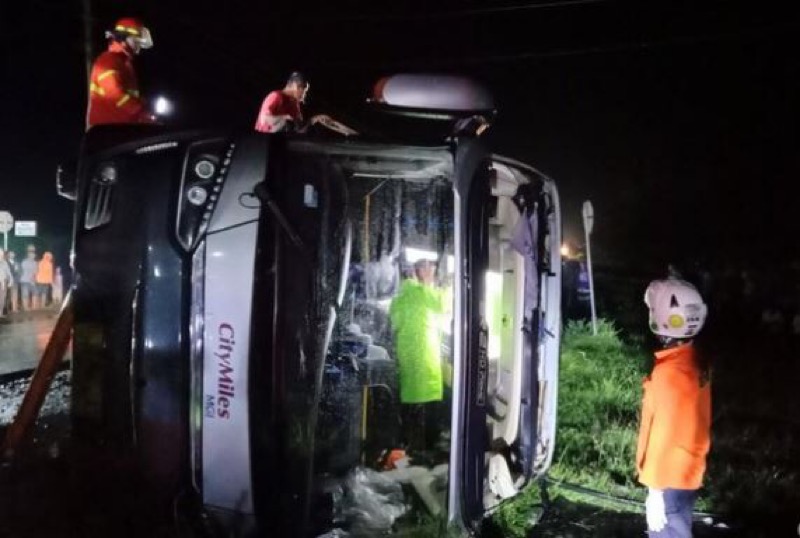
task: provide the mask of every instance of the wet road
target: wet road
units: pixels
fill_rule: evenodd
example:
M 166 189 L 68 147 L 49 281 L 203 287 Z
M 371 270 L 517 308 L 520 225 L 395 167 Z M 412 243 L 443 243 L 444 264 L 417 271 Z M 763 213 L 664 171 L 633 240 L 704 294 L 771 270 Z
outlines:
M 59 312 L 53 309 L 13 314 L 0 320 L 0 428 L 10 423 L 13 419 L 21 403 L 30 381 L 30 373 L 36 366 L 48 341 Z M 36 428 L 53 431 L 46 432 L 50 437 L 59 435 L 64 428 L 56 429 L 48 427 L 46 421 L 56 417 L 65 417 L 68 409 L 70 372 L 66 370 L 58 373 L 53 381 L 40 413 L 41 419 L 45 419 L 45 423 Z M 38 431 L 35 438 L 48 438 L 42 431 Z M 70 358 L 69 352 L 65 360 Z
M 53 310 L 9 315 L 0 322 L 0 376 L 23 370 L 34 369 L 47 343 L 56 320 L 59 311 Z

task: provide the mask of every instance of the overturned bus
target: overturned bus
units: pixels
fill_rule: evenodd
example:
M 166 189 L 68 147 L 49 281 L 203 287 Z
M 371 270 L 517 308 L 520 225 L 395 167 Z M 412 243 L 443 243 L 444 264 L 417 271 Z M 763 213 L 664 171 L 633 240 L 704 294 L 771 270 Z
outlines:
M 73 432 L 95 471 L 132 475 L 153 506 L 184 520 L 204 521 L 202 533 L 230 536 L 415 536 L 478 535 L 485 515 L 547 469 L 553 453 L 560 331 L 560 212 L 555 183 L 528 165 L 490 153 L 478 138 L 465 132 L 430 143 L 405 139 L 373 141 L 368 135 L 344 138 L 120 126 L 94 129 L 86 136 L 75 189 L 73 401 Z M 446 304 L 434 319 L 443 383 L 439 415 L 427 417 L 426 430 L 434 430 L 435 444 L 416 452 L 404 440 L 401 363 L 390 311 L 417 261 L 426 259 L 435 270 L 432 284 Z M 488 106 L 403 104 L 401 94 L 380 104 L 385 129 L 392 121 L 460 124 Z M 445 79 L 444 84 L 470 84 L 459 79 Z

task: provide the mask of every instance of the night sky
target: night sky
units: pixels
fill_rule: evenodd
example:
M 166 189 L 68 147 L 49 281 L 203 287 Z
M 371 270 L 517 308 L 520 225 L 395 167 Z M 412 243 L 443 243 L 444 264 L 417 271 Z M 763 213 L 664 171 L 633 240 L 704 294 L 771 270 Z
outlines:
M 579 208 L 583 199 L 593 199 L 596 215 L 596 250 L 602 261 L 641 267 L 657 266 L 665 261 L 788 260 L 797 255 L 798 220 L 793 186 L 800 176 L 796 146 L 800 113 L 800 62 L 796 40 L 800 17 L 786 8 L 752 3 L 742 9 L 729 2 L 616 2 L 608 0 L 527 3 L 515 1 L 369 2 L 358 0 L 315 2 L 170 2 L 151 0 L 93 2 L 90 20 L 95 55 L 104 47 L 103 30 L 124 14 L 144 17 L 154 36 L 155 48 L 142 54 L 139 69 L 145 95 L 163 94 L 176 101 L 175 124 L 230 125 L 250 129 L 264 93 L 281 85 L 289 70 L 303 69 L 312 81 L 310 109 L 352 118 L 379 76 L 401 71 L 436 71 L 469 74 L 488 84 L 497 98 L 499 115 L 487 138 L 495 150 L 532 164 L 556 180 L 561 189 L 566 239 L 580 244 Z M 0 136 L 0 209 L 9 209 L 19 218 L 40 220 L 45 234 L 68 236 L 71 204 L 55 197 L 54 167 L 77 153 L 83 129 L 86 95 L 82 0 L 4 0 L 0 13 L 3 127 Z

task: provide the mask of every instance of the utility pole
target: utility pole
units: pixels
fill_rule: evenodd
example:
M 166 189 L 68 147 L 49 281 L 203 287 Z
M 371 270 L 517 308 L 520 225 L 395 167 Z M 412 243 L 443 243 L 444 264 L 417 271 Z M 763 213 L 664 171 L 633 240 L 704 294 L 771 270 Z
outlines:
M 92 43 L 92 17 L 91 0 L 82 0 L 82 5 L 84 36 L 84 51 L 86 72 L 87 84 L 87 89 L 90 79 L 93 60 L 94 57 Z

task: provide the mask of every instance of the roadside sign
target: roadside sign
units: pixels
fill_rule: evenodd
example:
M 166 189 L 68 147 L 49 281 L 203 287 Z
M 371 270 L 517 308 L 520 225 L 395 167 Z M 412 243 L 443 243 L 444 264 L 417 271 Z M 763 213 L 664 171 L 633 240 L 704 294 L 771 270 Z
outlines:
M 7 211 L 0 211 L 0 233 L 8 233 L 12 228 L 14 224 L 14 220 L 12 214 Z
M 586 245 L 587 265 L 590 300 L 593 335 L 597 336 L 597 320 L 593 278 L 590 242 L 590 236 L 593 228 L 594 214 L 593 207 L 590 201 L 583 202 L 582 213 L 585 235 Z
M 8 249 L 8 232 L 12 229 L 14 222 L 13 216 L 10 212 L 6 211 L 0 211 L 0 231 L 3 235 L 3 249 L 6 250 Z
M 37 221 L 16 221 L 14 225 L 14 232 L 15 236 L 20 237 L 35 237 L 37 234 Z
M 585 230 L 587 235 L 592 233 L 594 216 L 593 205 L 588 200 L 583 203 L 582 212 L 583 221 Z

